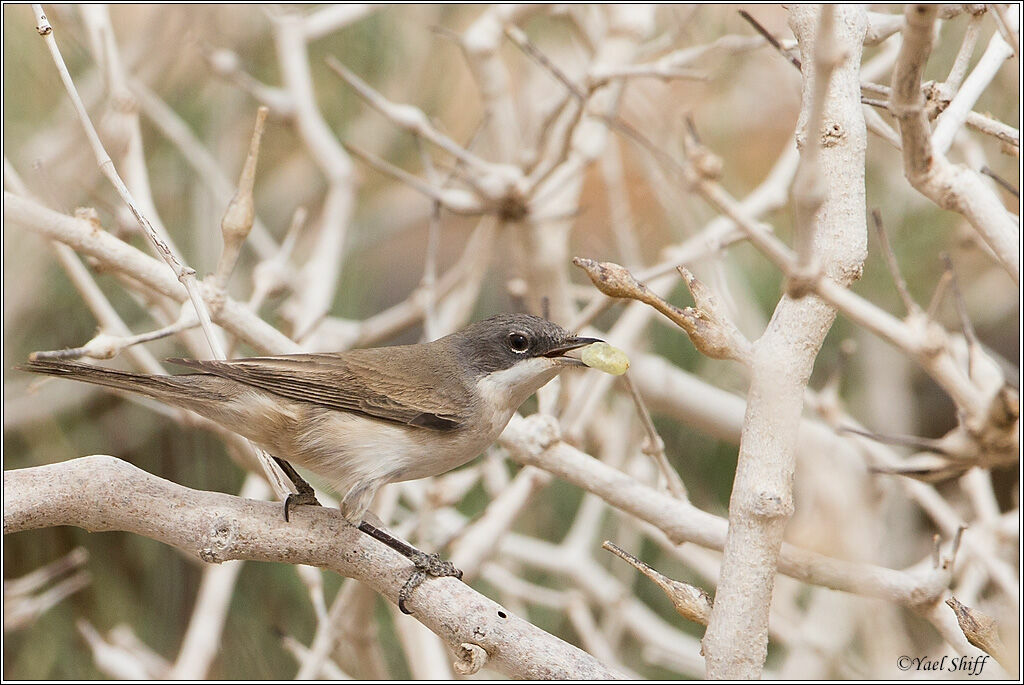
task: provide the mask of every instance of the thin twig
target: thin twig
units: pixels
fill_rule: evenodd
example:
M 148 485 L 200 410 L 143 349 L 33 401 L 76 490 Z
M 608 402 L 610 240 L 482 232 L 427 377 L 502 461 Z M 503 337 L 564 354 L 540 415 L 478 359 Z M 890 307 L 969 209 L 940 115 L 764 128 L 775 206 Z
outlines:
M 652 418 L 642 397 L 639 393 L 628 372 L 621 377 L 632 398 L 644 429 L 647 434 L 642 451 L 654 459 L 666 482 L 668 488 L 672 495 L 681 500 L 687 500 L 688 496 L 681 478 L 669 462 L 665 450 L 665 444 L 654 425 Z
M 743 18 L 774 48 L 794 66 L 798 69 L 803 69 L 800 60 L 783 48 L 779 41 L 747 12 L 744 10 L 739 10 L 739 14 Z
M 881 211 L 877 208 L 873 208 L 871 213 L 882 248 L 882 252 L 898 293 L 904 305 L 907 315 L 913 315 L 921 312 L 920 308 L 910 295 L 906 282 L 899 269 L 895 254 L 889 241 L 881 216 Z
M 952 279 L 952 275 L 947 269 L 940 277 L 926 311 L 926 319 L 935 321 L 939 309 L 944 300 Z
M 943 253 L 942 257 L 946 271 L 950 274 L 950 286 L 953 293 L 955 305 L 963 334 L 967 343 L 968 365 L 968 374 L 973 377 L 975 368 L 975 361 L 978 354 L 983 354 L 980 343 L 966 306 L 958 281 L 955 267 L 951 258 L 948 253 Z
M 981 173 L 991 178 L 1005 190 L 1019 200 L 1020 195 L 1019 190 L 1016 188 L 1008 181 L 994 172 L 987 166 L 983 166 L 980 170 Z

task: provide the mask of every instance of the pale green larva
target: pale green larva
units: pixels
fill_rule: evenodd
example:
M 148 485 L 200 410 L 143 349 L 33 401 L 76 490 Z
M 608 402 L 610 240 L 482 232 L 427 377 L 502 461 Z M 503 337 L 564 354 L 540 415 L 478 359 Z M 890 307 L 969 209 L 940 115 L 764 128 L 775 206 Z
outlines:
M 623 375 L 629 367 L 629 359 L 623 351 L 605 342 L 596 342 L 584 348 L 581 353 L 581 361 L 586 365 L 613 375 Z

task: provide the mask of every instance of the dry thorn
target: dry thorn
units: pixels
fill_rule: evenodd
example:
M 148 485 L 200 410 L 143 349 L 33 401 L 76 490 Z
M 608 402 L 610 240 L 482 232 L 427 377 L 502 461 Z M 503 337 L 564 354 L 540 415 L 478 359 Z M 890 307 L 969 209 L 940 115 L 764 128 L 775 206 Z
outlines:
M 223 249 L 214 277 L 215 286 L 221 290 L 225 288 L 237 261 L 241 248 L 252 229 L 255 215 L 253 192 L 259 149 L 269 108 L 261 105 L 257 111 L 257 116 L 247 156 L 239 179 L 237 191 L 230 201 L 221 222 Z
M 951 543 L 949 555 L 943 559 L 942 566 L 942 570 L 951 570 L 956 560 L 961 544 L 964 532 L 968 529 L 968 526 L 962 522 L 958 527 Z
M 196 136 L 188 124 L 159 96 L 138 78 L 128 78 L 128 84 L 144 115 L 163 137 L 177 149 L 183 159 L 196 174 L 198 182 L 208 189 L 215 202 L 227 205 L 231 200 L 237 188 L 222 171 L 219 163 Z M 278 250 L 277 240 L 273 237 L 257 216 L 254 220 L 253 231 L 249 237 L 250 244 L 260 259 L 267 259 Z
M 605 541 L 602 547 L 626 561 L 657 584 L 665 593 L 672 602 L 676 611 L 686 619 L 706 626 L 710 617 L 712 606 L 712 600 L 709 594 L 703 590 L 687 583 L 675 580 L 665 576 L 631 554 L 609 541 Z
M 996 621 L 991 617 L 960 602 L 955 596 L 951 596 L 944 602 L 953 610 L 959 625 L 969 643 L 990 655 L 998 661 L 1008 673 L 1015 677 L 1017 673 L 1017 663 L 1011 657 L 1000 637 Z

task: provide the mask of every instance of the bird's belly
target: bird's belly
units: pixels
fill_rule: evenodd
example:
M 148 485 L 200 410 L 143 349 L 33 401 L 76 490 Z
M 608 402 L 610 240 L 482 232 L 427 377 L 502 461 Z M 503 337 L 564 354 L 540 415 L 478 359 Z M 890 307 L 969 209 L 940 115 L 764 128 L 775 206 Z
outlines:
M 470 435 L 460 430 L 440 431 L 379 421 L 358 415 L 327 410 L 311 412 L 292 435 L 280 437 L 280 455 L 326 479 L 342 493 L 355 483 L 373 481 L 381 483 L 416 479 L 440 474 L 466 463 L 481 453 L 496 435 Z
M 420 437 L 422 447 L 413 453 L 409 453 L 404 461 L 404 468 L 391 479 L 395 481 L 405 481 L 439 475 L 463 465 L 481 454 L 493 440 L 485 437 L 473 437 L 460 430 L 443 432 L 431 431 L 429 435 Z

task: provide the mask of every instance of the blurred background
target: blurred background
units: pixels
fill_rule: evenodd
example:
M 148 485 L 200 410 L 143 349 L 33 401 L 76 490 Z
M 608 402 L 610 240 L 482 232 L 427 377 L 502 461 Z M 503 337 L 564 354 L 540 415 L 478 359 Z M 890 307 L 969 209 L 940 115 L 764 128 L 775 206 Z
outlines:
M 487 243 L 479 281 L 447 315 L 452 323 L 536 305 L 539 293 L 529 265 L 538 235 L 568 227 L 567 254 L 618 262 L 640 273 L 715 218 L 716 211 L 669 177 L 635 141 L 613 131 L 578 174 L 579 193 L 571 216 L 539 217 L 532 229 L 509 221 L 482 233 L 480 217 L 443 212 L 432 234 L 430 198 L 354 158 L 351 208 L 337 212 L 318 149 L 302 131 L 280 26 L 293 19 L 307 26 L 305 57 L 318 111 L 332 136 L 422 178 L 445 178 L 456 166 L 450 155 L 424 145 L 369 106 L 324 63 L 331 55 L 392 102 L 416 105 L 442 132 L 487 160 L 527 166 L 566 92 L 555 76 L 508 39 L 495 41 L 508 101 L 487 99 L 463 44 L 492 6 L 378 6 L 340 18 L 319 6 L 110 6 L 109 18 L 131 101 L 110 98 L 110 72 L 98 67 L 96 55 L 111 55 L 96 20 L 72 5 L 46 6 L 63 56 L 117 165 L 131 154 L 127 120 L 137 111 L 153 206 L 181 254 L 201 277 L 215 270 L 221 251 L 220 218 L 241 167 L 260 101 L 271 105 L 253 195 L 264 238 L 250 237 L 228 289 L 244 303 L 254 294 L 254 268 L 276 251 L 300 206 L 308 216 L 285 267 L 287 285 L 261 303 L 261 317 L 328 350 L 361 343 L 359 323 L 407 300 L 422 282 L 434 234 L 438 275 L 465 261 L 474 237 Z M 94 336 L 97 324 L 45 239 L 4 223 L 4 469 L 14 469 L 109 453 L 183 486 L 238 494 L 244 477 L 220 437 L 124 398 L 76 383 L 39 381 L 11 368 L 34 351 L 78 347 Z M 624 78 L 613 111 L 669 155 L 681 158 L 688 117 L 701 142 L 722 159 L 721 184 L 740 199 L 760 185 L 793 142 L 800 102 L 801 74 L 739 15 L 744 6 L 658 6 L 637 33 L 631 61 L 642 65 L 684 49 L 715 45 L 686 62 L 674 78 Z M 11 679 L 107 678 L 85 636 L 125 626 L 162 659 L 175 660 L 203 572 L 201 562 L 144 537 L 60 527 L 4 536 L 4 578 L 18 578 L 81 547 L 88 551 L 88 584 L 56 606 L 5 634 L 3 675 Z M 10 166 L 37 201 L 62 213 L 93 207 L 103 227 L 144 250 L 144 241 L 96 165 L 28 6 L 3 6 L 5 190 Z M 958 215 L 937 208 L 904 180 L 899 150 L 869 133 L 866 175 L 868 208 L 879 208 L 910 293 L 926 307 L 943 273 L 942 253 L 952 256 L 970 317 L 984 345 L 1018 367 L 1019 291 Z M 812 389 L 839 373 L 842 408 L 873 432 L 941 437 L 957 424 L 949 398 L 908 357 L 839 316 L 817 360 Z M 207 678 L 293 678 L 298 666 L 282 635 L 309 644 L 317 623 L 307 589 L 291 566 L 246 563 L 234 587 L 220 648 Z M 851 615 L 851 636 L 808 677 L 892 676 L 894 660 L 875 651 L 867 633 L 876 630 L 916 654 L 942 650 L 934 629 L 909 611 L 844 594 L 837 610 Z M 737 447 L 735 443 L 654 405 L 655 424 L 695 506 L 726 517 Z M 858 559 L 902 569 L 928 556 L 937 526 L 887 476 L 857 480 L 871 506 Z M 602 46 L 593 37 L 618 40 L 626 14 L 587 5 L 523 11 L 513 21 L 558 69 L 581 82 Z M 781 275 L 757 250 L 741 242 L 688 266 L 723 296 L 739 328 L 753 340 L 762 332 L 780 295 Z M 659 652 L 616 617 L 616 603 L 587 596 L 584 603 L 615 662 L 644 678 L 700 677 L 699 657 Z M 743 397 L 747 380 L 737 364 L 703 358 L 676 327 L 653 317 L 629 352 L 657 355 L 718 388 Z M 714 552 L 701 569 L 626 517 L 604 510 L 597 529 L 669 576 L 693 582 L 713 593 Z M 844 483 L 808 481 L 798 472 L 798 509 L 786 539 L 828 555 L 851 557 L 833 516 L 820 510 Z M 512 533 L 558 544 L 586 507 L 581 489 L 557 480 L 540 488 L 512 526 Z M 704 629 L 681 619 L 657 587 L 605 552 L 597 539 L 592 558 L 670 634 L 699 639 Z M 336 654 L 340 667 L 356 677 L 415 677 L 415 655 L 398 633 L 390 605 L 377 598 L 371 609 L 379 633 L 374 669 L 360 674 L 358 660 Z M 565 607 L 503 596 L 497 571 L 474 582 L 477 589 L 573 644 L 587 643 L 586 628 Z M 323 219 L 344 218 L 343 240 L 331 260 L 326 317 L 300 315 L 303 266 L 324 252 Z M 497 448 L 473 467 L 481 474 L 452 506 L 465 518 L 475 517 L 520 468 Z M 976 168 L 978 159 L 1018 188 L 1018 152 L 995 138 L 965 129 L 949 156 Z M 152 305 L 109 273 L 96 272 L 96 282 L 133 333 L 159 328 Z M 1019 127 L 1019 63 L 1005 63 L 974 109 Z M 854 291 L 899 317 L 904 313 L 872 230 L 867 263 Z M 589 592 L 564 574 L 497 555 L 492 562 L 520 579 L 571 598 Z M 942 80 L 950 70 L 972 18 L 963 13 L 944 21 L 925 78 Z M 983 581 L 974 594 L 1016 642 L 1018 609 Z M 654 484 L 658 475 L 645 466 L 640 425 L 630 422 L 621 468 Z M 1018 508 L 1017 465 L 990 473 L 1001 516 Z M 746 8 L 771 34 L 793 42 L 784 8 L 759 5 Z M 597 296 L 584 274 L 564 263 L 571 305 L 580 309 Z M 413 320 L 370 341 L 374 345 L 415 342 L 425 334 L 420 320 Z M 800 612 L 812 603 L 809 588 L 780 579 L 781 606 Z M 768 673 L 784 673 L 799 640 L 786 644 L 773 635 Z M 953 509 L 970 519 L 970 504 L 954 479 L 935 486 Z M 146 344 L 157 358 L 195 355 L 177 336 Z M 793 216 L 784 203 L 762 217 L 789 244 Z M 502 103 L 518 124 L 517 135 L 503 137 L 492 103 Z M 973 66 L 996 29 L 993 21 L 980 18 Z M 607 332 L 623 313 L 618 303 L 595 318 L 596 328 Z M 1009 535 L 1003 552 L 1019 578 L 1019 537 Z M 607 445 L 588 427 L 579 446 L 598 456 Z M 949 298 L 936 316 L 952 332 L 960 327 Z M 891 41 L 865 48 L 865 64 L 892 51 Z M 692 303 L 681 278 L 668 299 L 680 306 Z M 616 385 L 607 411 L 633 411 Z M 325 596 L 332 599 L 343 580 L 324 572 Z M 402 491 L 403 507 L 416 510 L 416 490 Z M 882 69 L 874 81 L 888 85 L 892 68 Z M 239 344 L 237 357 L 258 352 Z

